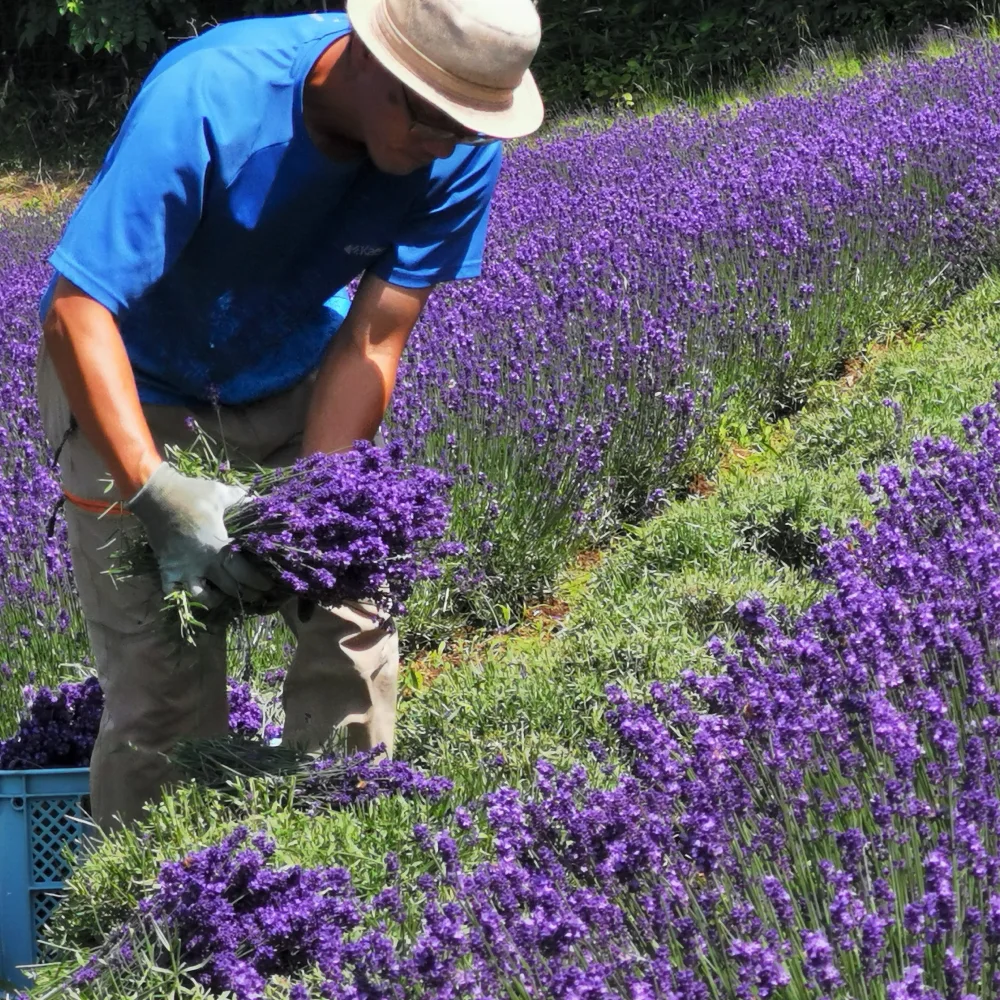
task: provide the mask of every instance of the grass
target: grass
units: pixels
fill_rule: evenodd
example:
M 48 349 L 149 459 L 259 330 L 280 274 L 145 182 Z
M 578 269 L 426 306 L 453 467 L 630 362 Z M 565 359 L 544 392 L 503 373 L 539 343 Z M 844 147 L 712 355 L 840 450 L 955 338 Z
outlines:
M 89 167 L 75 172 L 57 171 L 41 167 L 34 176 L 22 171 L 14 171 L 0 174 L 0 211 L 32 210 L 49 211 L 57 209 L 64 204 L 73 203 L 83 194 L 92 171 Z
M 83 952 L 124 915 L 153 878 L 159 862 L 217 840 L 241 821 L 268 832 L 279 844 L 278 862 L 347 865 L 363 894 L 379 887 L 386 850 L 400 851 L 405 885 L 433 863 L 413 846 L 409 832 L 415 822 L 446 823 L 455 807 L 502 783 L 525 788 L 540 756 L 558 765 L 588 758 L 587 742 L 604 733 L 604 686 L 613 681 L 634 692 L 687 668 L 708 669 L 705 640 L 732 634 L 738 601 L 759 592 L 771 609 L 783 606 L 794 616 L 823 591 L 813 576 L 819 525 L 841 532 L 852 518 L 870 521 L 873 511 L 856 482 L 857 471 L 892 462 L 906 467 L 911 441 L 925 435 L 961 437 L 960 417 L 988 397 L 1000 374 L 1000 275 L 997 270 L 921 332 L 870 345 L 838 378 L 817 384 L 800 414 L 734 436 L 714 479 L 695 482 L 689 495 L 628 533 L 607 552 L 567 571 L 549 605 L 524 611 L 521 623 L 493 637 L 472 634 L 446 642 L 419 662 L 424 674 L 437 673 L 432 683 L 414 683 L 400 707 L 398 756 L 454 780 L 454 793 L 437 803 L 380 800 L 361 808 L 309 818 L 288 808 L 287 792 L 250 782 L 234 796 L 186 785 L 155 808 L 143 830 L 118 835 L 103 844 L 70 880 L 71 895 L 54 930 L 58 943 Z M 887 397 L 900 405 L 902 417 L 882 403 Z

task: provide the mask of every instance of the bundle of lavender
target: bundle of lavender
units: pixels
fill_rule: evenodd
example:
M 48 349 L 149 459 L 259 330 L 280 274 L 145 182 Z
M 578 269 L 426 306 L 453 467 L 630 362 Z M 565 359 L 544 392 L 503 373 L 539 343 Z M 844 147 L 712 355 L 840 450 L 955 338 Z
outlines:
M 24 688 L 25 709 L 16 732 L 8 738 L 0 738 L 0 770 L 15 770 L 63 768 L 84 768 L 88 766 L 99 727 L 104 701 L 99 683 L 95 677 L 90 677 L 81 682 L 62 682 L 55 690 L 48 687 Z
M 461 544 L 442 541 L 449 520 L 448 477 L 431 469 L 406 463 L 401 445 L 382 447 L 361 440 L 346 452 L 313 455 L 287 467 L 240 474 L 210 453 L 211 438 L 201 432 L 198 442 L 207 459 L 195 451 L 170 450 L 170 459 L 186 474 L 221 477 L 248 488 L 247 498 L 227 510 L 225 524 L 235 548 L 276 583 L 266 605 L 245 605 L 240 610 L 243 615 L 272 611 L 291 596 L 315 604 L 338 606 L 348 600 L 370 602 L 388 616 L 405 612 L 404 602 L 417 581 L 440 575 L 439 559 L 462 552 Z M 118 553 L 116 573 L 123 576 L 156 569 L 152 551 L 143 540 L 137 548 L 133 536 Z M 196 604 L 184 592 L 167 596 L 180 613 L 182 631 L 190 638 L 197 621 Z
M 336 605 L 348 600 L 367 600 L 391 615 L 405 611 L 403 602 L 417 581 L 439 575 L 438 558 L 459 551 L 454 543 L 440 542 L 449 522 L 448 477 L 428 468 L 405 464 L 401 446 L 378 447 L 368 442 L 357 442 L 350 451 L 334 454 L 316 454 L 293 465 L 256 475 L 250 483 L 250 496 L 228 510 L 225 523 L 237 549 L 268 574 L 288 596 L 297 596 L 321 604 Z
M 17 730 L 8 738 L 0 737 L 0 770 L 15 770 L 88 767 L 99 731 L 105 700 L 98 678 L 91 676 L 79 682 L 61 682 L 57 688 L 27 686 L 23 689 L 24 707 Z M 260 741 L 267 747 L 281 735 L 281 727 L 274 723 L 265 723 L 265 713 L 249 684 L 239 682 L 231 677 L 227 679 L 230 737 L 234 745 L 247 745 L 255 748 Z M 281 750 L 276 750 L 268 759 L 282 760 Z
M 188 738 L 179 741 L 163 755 L 188 779 L 220 791 L 240 792 L 238 779 L 255 779 L 288 784 L 293 806 L 311 815 L 393 795 L 408 799 L 420 798 L 435 802 L 451 791 L 453 786 L 449 779 L 424 773 L 405 762 L 383 758 L 383 745 L 346 755 L 340 754 L 330 744 L 314 753 L 286 744 L 275 745 L 262 740 L 257 735 L 235 732 L 223 738 Z

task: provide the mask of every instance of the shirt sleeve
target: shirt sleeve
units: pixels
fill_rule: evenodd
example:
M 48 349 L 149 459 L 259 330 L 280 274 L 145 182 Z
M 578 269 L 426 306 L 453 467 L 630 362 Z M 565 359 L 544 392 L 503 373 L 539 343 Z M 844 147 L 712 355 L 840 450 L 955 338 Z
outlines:
M 388 282 L 407 287 L 426 287 L 445 281 L 477 277 L 480 272 L 491 199 L 501 165 L 501 146 L 497 143 L 478 147 L 458 147 L 448 159 L 436 161 L 426 193 L 415 202 L 393 246 L 369 267 L 371 271 Z
M 116 315 L 125 310 L 169 269 L 190 239 L 201 218 L 215 145 L 201 93 L 205 88 L 204 75 L 198 72 L 200 59 L 194 56 L 147 82 L 137 95 L 100 173 L 78 205 L 49 261 L 56 270 Z

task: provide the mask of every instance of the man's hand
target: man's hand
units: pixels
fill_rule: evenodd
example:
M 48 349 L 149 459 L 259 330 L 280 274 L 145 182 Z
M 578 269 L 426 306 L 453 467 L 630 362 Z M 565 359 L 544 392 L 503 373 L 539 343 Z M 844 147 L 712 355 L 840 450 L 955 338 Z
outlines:
M 208 607 L 222 599 L 206 589 L 206 581 L 212 583 L 222 594 L 239 598 L 249 603 L 258 603 L 273 586 L 273 582 L 255 569 L 245 557 L 228 548 L 231 541 L 224 524 L 224 514 L 227 508 L 239 502 L 247 492 L 240 487 L 211 480 L 183 475 L 164 461 L 126 505 L 142 522 L 159 566 L 164 593 L 183 587 Z

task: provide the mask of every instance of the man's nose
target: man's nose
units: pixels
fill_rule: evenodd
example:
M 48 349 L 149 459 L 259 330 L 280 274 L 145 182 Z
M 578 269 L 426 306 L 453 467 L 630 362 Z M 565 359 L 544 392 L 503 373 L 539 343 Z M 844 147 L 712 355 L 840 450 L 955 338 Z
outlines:
M 435 158 L 445 158 L 451 155 L 457 143 L 457 139 L 437 138 L 426 138 L 422 143 L 422 147 L 427 153 Z

